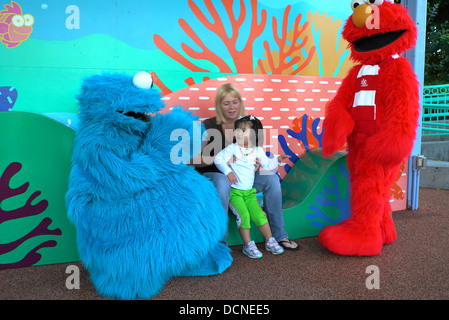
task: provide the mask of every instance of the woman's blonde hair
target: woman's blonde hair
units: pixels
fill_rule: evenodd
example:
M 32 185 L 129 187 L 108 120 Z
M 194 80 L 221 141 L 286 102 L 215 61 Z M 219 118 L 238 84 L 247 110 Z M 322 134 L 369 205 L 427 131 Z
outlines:
M 226 123 L 226 119 L 224 118 L 223 113 L 221 108 L 221 104 L 224 98 L 227 94 L 231 94 L 231 96 L 238 99 L 240 103 L 240 108 L 238 117 L 239 116 L 246 116 L 246 113 L 243 101 L 239 92 L 235 86 L 230 83 L 229 83 L 222 85 L 218 90 L 216 94 L 215 101 L 216 120 L 217 124 L 219 124 Z

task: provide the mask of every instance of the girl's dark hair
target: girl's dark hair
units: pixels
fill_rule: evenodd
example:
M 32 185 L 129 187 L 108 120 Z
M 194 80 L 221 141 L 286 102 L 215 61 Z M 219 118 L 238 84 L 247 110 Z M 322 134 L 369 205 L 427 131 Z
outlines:
M 236 119 L 234 128 L 237 129 L 241 127 L 246 123 L 251 123 L 251 133 L 250 138 L 254 145 L 257 146 L 262 146 L 264 141 L 263 130 L 263 126 L 260 120 L 255 117 L 251 115 L 247 115 L 249 116 L 240 117 L 237 121 Z

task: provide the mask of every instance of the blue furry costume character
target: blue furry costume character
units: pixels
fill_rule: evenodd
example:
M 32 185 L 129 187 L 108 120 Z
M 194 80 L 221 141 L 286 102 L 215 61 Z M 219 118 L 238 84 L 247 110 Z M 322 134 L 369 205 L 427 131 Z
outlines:
M 203 276 L 221 273 L 230 266 L 232 259 L 228 248 L 220 242 L 226 233 L 227 218 L 213 184 L 195 171 L 193 167 L 171 162 L 170 151 L 179 142 L 169 139 L 173 130 L 182 128 L 192 133 L 195 117 L 179 108 L 164 115 L 160 114 L 150 117 L 145 114 L 155 112 L 164 107 L 159 95 L 155 89 L 144 89 L 134 85 L 132 77 L 122 74 L 102 74 L 85 79 L 78 99 L 80 106 L 80 122 L 75 141 L 69 187 L 66 197 L 69 218 L 76 227 L 79 254 L 99 294 L 109 297 L 123 299 L 149 298 L 157 294 L 169 278 L 176 276 Z

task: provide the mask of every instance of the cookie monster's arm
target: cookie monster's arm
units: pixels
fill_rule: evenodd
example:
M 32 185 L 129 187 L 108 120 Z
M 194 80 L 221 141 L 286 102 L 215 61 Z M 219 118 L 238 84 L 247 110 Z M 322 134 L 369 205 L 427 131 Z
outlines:
M 336 96 L 332 99 L 327 108 L 325 118 L 323 123 L 322 152 L 324 156 L 331 156 L 345 145 L 347 138 L 352 131 L 355 123 L 351 116 L 350 112 L 354 99 L 356 78 L 361 66 L 356 66 L 351 69 L 349 73 L 343 81 L 337 92 Z
M 81 173 L 78 166 L 74 166 L 70 174 L 69 187 L 65 197 L 67 210 L 67 215 L 70 221 L 77 225 L 79 217 L 86 211 L 86 207 L 92 202 L 93 196 L 92 192 L 93 192 L 91 185 L 84 176 L 82 171 Z
M 163 178 L 166 176 L 165 170 L 161 164 L 162 162 L 160 157 L 148 155 L 140 152 L 134 152 L 129 159 L 118 158 L 114 153 L 103 153 L 98 156 L 98 160 L 101 162 L 102 166 L 97 166 L 97 174 L 103 183 L 103 185 L 107 185 L 110 190 L 117 193 L 135 193 L 146 189 L 150 185 Z M 179 170 L 181 169 L 176 167 L 171 170 Z
M 77 164 L 82 172 L 85 172 L 90 184 L 95 187 L 95 194 L 102 198 L 119 197 L 128 194 L 133 194 L 144 190 L 150 185 L 157 181 L 166 177 L 165 171 L 161 164 L 161 159 L 154 155 L 149 155 L 137 150 L 128 156 L 119 157 L 109 146 L 101 143 L 101 139 L 92 138 L 90 142 L 85 140 L 83 144 L 75 144 L 73 162 Z
M 198 121 L 199 117 L 194 115 L 190 112 L 184 111 L 180 106 L 165 114 L 158 114 L 151 118 L 151 124 L 150 129 L 145 138 L 142 148 L 144 153 L 150 156 L 157 155 L 158 158 L 162 159 L 163 165 L 175 169 L 174 165 L 183 164 L 187 164 L 193 157 L 193 155 L 201 152 L 202 142 L 202 136 L 205 130 L 203 125 Z

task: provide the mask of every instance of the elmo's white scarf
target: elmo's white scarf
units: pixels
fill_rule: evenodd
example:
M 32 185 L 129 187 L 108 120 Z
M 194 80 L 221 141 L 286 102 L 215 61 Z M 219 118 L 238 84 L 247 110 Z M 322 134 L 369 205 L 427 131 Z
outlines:
M 352 115 L 356 123 L 355 130 L 364 133 L 373 133 L 376 128 L 375 119 L 376 121 L 376 93 L 378 77 L 380 66 L 378 65 L 363 65 L 359 71 L 356 82 L 356 85 L 354 101 L 352 109 Z M 391 57 L 396 59 L 400 56 L 396 54 Z

